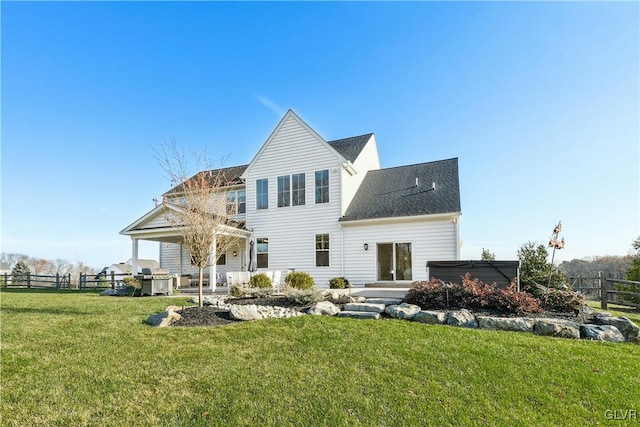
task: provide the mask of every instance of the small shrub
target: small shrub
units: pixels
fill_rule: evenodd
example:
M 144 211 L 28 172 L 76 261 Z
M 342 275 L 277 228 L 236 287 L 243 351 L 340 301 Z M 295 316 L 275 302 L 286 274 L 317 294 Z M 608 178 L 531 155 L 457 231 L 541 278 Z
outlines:
M 316 302 L 322 301 L 324 299 L 322 290 L 306 289 L 299 289 L 290 287 L 286 287 L 284 292 L 286 299 L 294 303 L 304 305 L 310 305 Z
M 571 291 L 566 291 L 554 289 L 549 289 L 549 293 L 539 298 L 540 303 L 545 309 L 558 312 L 572 312 L 586 306 L 584 295 Z
M 537 300 L 525 292 L 517 292 L 514 286 L 504 289 L 500 289 L 493 285 L 486 284 L 476 279 L 471 279 L 469 273 L 462 278 L 462 283 L 448 284 L 436 279 L 432 279 L 427 282 L 415 282 L 404 298 L 404 302 L 417 305 L 424 309 L 440 309 L 459 308 L 496 310 L 503 313 L 523 314 L 541 312 L 542 310 Z
M 250 280 L 249 284 L 251 288 L 271 288 L 272 286 L 272 282 L 270 278 L 264 273 L 260 273 L 251 277 Z
M 332 278 L 329 282 L 329 288 L 332 289 L 342 289 L 348 288 L 352 287 L 348 280 L 344 277 L 334 277 L 336 278 Z
M 235 284 L 231 286 L 230 292 L 231 296 L 238 298 L 254 298 L 267 297 L 273 293 L 273 288 L 258 288 L 244 287 L 240 285 Z
M 290 272 L 285 278 L 285 284 L 289 287 L 302 290 L 307 290 L 312 289 L 315 283 L 312 277 L 308 273 L 304 272 Z

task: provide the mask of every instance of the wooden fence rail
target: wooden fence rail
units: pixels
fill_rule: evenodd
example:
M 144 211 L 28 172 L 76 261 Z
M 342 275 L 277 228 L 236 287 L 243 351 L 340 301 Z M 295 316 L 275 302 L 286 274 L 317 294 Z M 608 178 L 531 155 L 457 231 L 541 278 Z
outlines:
M 600 302 L 601 308 L 606 309 L 609 303 L 632 307 L 640 307 L 640 282 L 627 280 L 606 278 L 604 273 L 600 272 L 597 277 L 570 277 L 570 282 L 574 291 L 578 291 L 582 293 L 586 296 L 596 297 Z
M 97 276 L 93 274 L 79 273 L 77 281 L 72 280 L 72 274 L 41 275 L 37 275 L 29 273 L 14 277 L 7 273 L 2 275 L 2 287 L 6 288 L 13 287 L 47 289 L 102 289 L 107 288 L 116 289 L 122 286 L 124 277 L 131 276 L 130 274 L 116 274 L 112 272 L 108 276 L 100 275 Z

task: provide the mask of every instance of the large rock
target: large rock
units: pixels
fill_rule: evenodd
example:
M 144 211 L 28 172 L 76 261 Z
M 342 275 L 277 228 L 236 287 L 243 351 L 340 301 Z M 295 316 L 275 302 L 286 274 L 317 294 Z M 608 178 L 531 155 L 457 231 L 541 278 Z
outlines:
M 117 290 L 113 289 L 106 289 L 99 293 L 100 296 L 117 296 L 118 294 Z
M 360 311 L 369 312 L 380 313 L 384 312 L 385 308 L 385 304 L 358 303 L 348 303 L 350 304 L 345 304 L 344 309 L 346 311 Z
M 336 305 L 329 301 L 322 301 L 312 305 L 309 309 L 307 313 L 313 315 L 322 315 L 333 316 L 341 311 Z
M 246 321 L 262 319 L 263 317 L 255 305 L 231 305 L 229 309 L 231 319 L 236 320 Z
M 446 320 L 447 316 L 447 312 L 438 311 L 434 311 L 422 310 L 414 316 L 413 320 L 417 322 L 428 324 L 444 324 Z
M 478 328 L 478 323 L 475 317 L 470 311 L 465 309 L 458 310 L 447 312 L 446 324 L 453 326 L 465 327 L 470 328 Z
M 578 323 L 559 319 L 541 318 L 534 320 L 533 332 L 538 335 L 547 336 L 566 338 L 571 338 L 580 339 L 580 328 Z
M 411 320 L 415 317 L 415 315 L 421 311 L 420 307 L 416 305 L 404 303 L 397 305 L 390 305 L 386 306 L 385 312 L 393 318 Z
M 511 318 L 487 316 L 477 316 L 479 328 L 485 329 L 500 330 L 511 331 L 532 332 L 533 330 L 534 321 L 529 318 Z
M 614 326 L 608 325 L 604 325 L 584 324 L 580 326 L 580 335 L 582 339 L 602 341 L 617 342 L 624 342 L 625 338 L 619 330 Z
M 615 317 L 608 313 L 594 313 L 591 318 L 592 323 L 598 325 L 610 325 L 616 327 L 624 337 L 626 341 L 633 342 L 637 341 L 640 334 L 640 327 L 626 317 Z
M 329 291 L 324 294 L 324 296 L 327 300 L 335 304 L 360 303 L 365 301 L 365 297 L 358 297 L 349 295 L 334 291 Z
M 181 315 L 173 311 L 168 310 L 164 312 L 150 315 L 146 322 L 150 325 L 156 327 L 163 327 L 170 326 L 174 322 L 180 319 Z

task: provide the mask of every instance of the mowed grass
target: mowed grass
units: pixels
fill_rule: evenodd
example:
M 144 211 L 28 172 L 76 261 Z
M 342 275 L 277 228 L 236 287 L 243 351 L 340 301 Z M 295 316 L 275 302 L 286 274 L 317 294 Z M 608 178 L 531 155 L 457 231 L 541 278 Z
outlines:
M 392 320 L 370 321 L 309 316 L 235 324 L 219 328 L 152 328 L 142 323 L 151 313 L 161 311 L 168 305 L 185 303 L 187 298 L 103 298 L 94 293 L 12 290 L 0 292 L 2 380 L 0 424 L 4 426 L 59 425 L 89 426 L 310 425 L 340 426 L 459 425 L 621 425 L 606 416 L 608 410 L 640 410 L 640 346 L 545 338 L 530 334 L 465 329 Z

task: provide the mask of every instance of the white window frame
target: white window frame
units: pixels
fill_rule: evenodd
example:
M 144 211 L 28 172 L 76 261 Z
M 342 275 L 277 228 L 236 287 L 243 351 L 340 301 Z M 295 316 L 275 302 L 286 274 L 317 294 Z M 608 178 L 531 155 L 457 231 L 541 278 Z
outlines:
M 314 196 L 315 204 L 324 204 L 330 202 L 330 174 L 328 168 L 323 170 L 315 171 L 314 176 Z M 318 186 L 318 173 L 324 173 L 326 172 L 326 186 Z M 319 192 L 326 197 L 326 201 L 321 197 L 319 202 Z M 326 190 L 323 189 L 326 188 Z
M 330 233 L 321 233 L 315 234 L 314 243 L 315 266 L 322 268 L 331 266 L 331 237 Z M 318 260 L 318 254 L 321 252 L 327 252 L 327 265 L 319 265 Z M 326 243 L 326 247 L 318 248 L 318 237 L 322 236 L 326 236 L 326 242 L 322 238 L 320 242 L 321 246 Z

